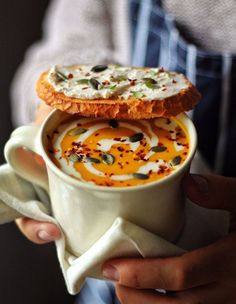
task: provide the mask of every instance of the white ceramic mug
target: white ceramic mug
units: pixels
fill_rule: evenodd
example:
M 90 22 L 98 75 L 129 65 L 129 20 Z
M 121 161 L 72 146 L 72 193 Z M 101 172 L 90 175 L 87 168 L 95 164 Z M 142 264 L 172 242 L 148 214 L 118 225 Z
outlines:
M 53 214 L 60 225 L 66 237 L 67 249 L 76 255 L 81 255 L 108 230 L 118 216 L 123 218 L 159 235 L 167 240 L 172 241 L 179 235 L 184 222 L 184 201 L 180 183 L 184 173 L 188 170 L 196 148 L 197 139 L 195 127 L 186 114 L 181 114 L 177 117 L 185 126 L 190 138 L 190 150 L 186 160 L 178 169 L 168 176 L 155 182 L 139 186 L 125 188 L 115 188 L 102 186 L 98 186 L 79 181 L 67 175 L 63 172 L 52 162 L 47 153 L 48 141 L 47 134 L 58 126 L 69 114 L 54 110 L 46 119 L 41 126 L 24 126 L 15 130 L 5 147 L 5 156 L 7 161 L 20 176 L 33 183 L 40 186 L 50 193 Z M 26 159 L 22 151 L 22 147 L 32 151 L 40 155 L 46 164 L 46 168 L 38 165 L 33 159 Z

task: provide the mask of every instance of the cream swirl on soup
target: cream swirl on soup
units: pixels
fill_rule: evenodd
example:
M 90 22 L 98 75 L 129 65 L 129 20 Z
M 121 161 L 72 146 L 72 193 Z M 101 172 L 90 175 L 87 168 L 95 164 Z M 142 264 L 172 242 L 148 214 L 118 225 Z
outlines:
M 188 155 L 189 147 L 189 139 L 183 125 L 175 118 L 170 119 L 166 118 L 157 118 L 150 120 L 114 120 L 74 117 L 59 125 L 58 128 L 48 135 L 49 142 L 49 153 L 54 163 L 64 172 L 69 175 L 82 181 L 92 183 L 101 186 L 126 187 L 149 183 L 161 179 L 175 171 L 184 161 Z

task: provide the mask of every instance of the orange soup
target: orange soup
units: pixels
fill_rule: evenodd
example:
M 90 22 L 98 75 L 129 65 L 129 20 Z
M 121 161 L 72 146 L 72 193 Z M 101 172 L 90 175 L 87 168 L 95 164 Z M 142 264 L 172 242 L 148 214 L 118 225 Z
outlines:
M 180 167 L 187 157 L 189 150 L 189 139 L 185 128 L 177 118 L 157 118 L 150 120 L 114 120 L 87 118 L 78 117 L 73 117 L 59 125 L 51 134 L 48 134 L 49 144 L 49 154 L 53 162 L 65 173 L 81 181 L 91 183 L 99 186 L 116 187 L 129 187 L 153 182 L 166 177 L 172 173 Z

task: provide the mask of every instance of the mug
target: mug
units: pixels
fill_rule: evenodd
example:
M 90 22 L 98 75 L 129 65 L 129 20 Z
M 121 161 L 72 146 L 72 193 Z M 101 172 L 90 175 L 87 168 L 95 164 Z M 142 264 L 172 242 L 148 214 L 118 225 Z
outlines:
M 195 127 L 187 115 L 183 113 L 178 115 L 177 119 L 181 121 L 189 135 L 190 147 L 187 158 L 181 166 L 168 176 L 154 182 L 139 186 L 116 188 L 95 185 L 77 180 L 61 171 L 52 161 L 48 155 L 48 141 L 47 134 L 54 130 L 63 121 L 71 115 L 54 109 L 40 126 L 33 125 L 20 127 L 13 132 L 5 147 L 5 158 L 17 174 L 47 191 L 50 197 L 52 212 L 65 236 L 67 249 L 77 257 L 85 252 L 110 228 L 117 217 L 121 217 L 147 230 L 160 236 L 169 241 L 174 241 L 179 235 L 184 223 L 184 198 L 181 189 L 181 182 L 182 178 L 189 168 L 196 149 L 197 139 Z M 37 157 L 25 159 L 25 150 L 29 150 L 41 156 L 44 162 L 43 166 L 38 164 Z

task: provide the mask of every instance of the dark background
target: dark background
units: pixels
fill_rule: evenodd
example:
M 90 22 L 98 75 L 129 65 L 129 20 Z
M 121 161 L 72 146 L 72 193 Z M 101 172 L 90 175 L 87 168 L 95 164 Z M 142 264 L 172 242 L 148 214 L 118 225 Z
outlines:
M 14 224 L 8 224 L 0 226 L 0 304 L 68 304 L 73 303 L 73 297 L 68 295 L 65 286 L 63 277 L 57 261 L 54 245 L 45 245 L 41 246 L 32 244 L 22 236 Z M 3 152 L 3 147 L 9 136 L 12 129 L 9 93 L 9 87 L 15 71 L 23 59 L 26 48 L 41 37 L 41 24 L 44 13 L 49 1 L 47 0 L 34 1 L 30 0 L 24 0 L 20 1 L 0 1 L 0 102 L 1 106 L 0 113 L 0 164 L 4 163 Z

